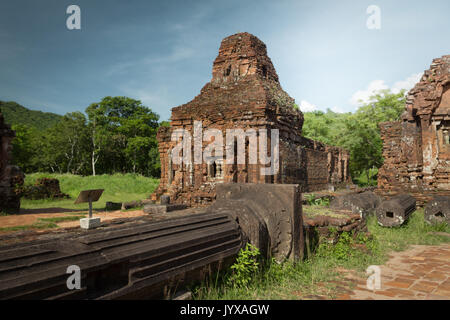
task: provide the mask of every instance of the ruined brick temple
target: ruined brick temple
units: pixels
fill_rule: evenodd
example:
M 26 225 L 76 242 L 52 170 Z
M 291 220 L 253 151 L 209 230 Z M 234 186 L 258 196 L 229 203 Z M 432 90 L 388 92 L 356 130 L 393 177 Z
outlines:
M 427 201 L 435 194 L 450 194 L 450 54 L 434 60 L 429 69 L 425 71 L 423 77 L 407 95 L 406 109 L 400 122 L 385 122 L 380 124 L 381 135 L 383 142 L 383 149 L 384 165 L 380 168 L 378 178 L 378 191 L 384 195 L 406 192 L 413 194 L 420 204 Z
M 14 131 L 8 125 L 4 123 L 4 119 L 0 109 L 0 211 L 6 210 L 7 211 L 17 211 L 20 207 L 20 196 L 16 192 L 16 187 L 23 184 L 24 176 L 18 167 L 10 164 L 11 156 L 11 142 L 15 135 Z
M 303 113 L 294 107 L 294 100 L 281 88 L 275 68 L 267 54 L 266 45 L 256 37 L 248 33 L 239 33 L 223 39 L 218 55 L 213 64 L 212 80 L 203 87 L 199 95 L 187 104 L 172 108 L 171 127 L 161 127 L 157 134 L 161 163 L 161 176 L 160 185 L 152 196 L 155 201 L 163 194 L 170 195 L 171 202 L 197 206 L 207 204 L 215 199 L 215 187 L 217 183 L 229 182 L 242 183 L 263 183 L 300 184 L 303 192 L 327 189 L 331 186 L 349 182 L 349 153 L 341 148 L 333 147 L 302 137 Z M 176 143 L 171 138 L 174 130 L 183 129 L 195 134 L 194 126 L 197 121 L 201 121 L 201 130 L 216 128 L 222 131 L 224 143 L 226 129 L 255 130 L 260 138 L 260 129 L 267 129 L 267 155 L 271 154 L 271 129 L 279 129 L 279 170 L 273 175 L 262 175 L 260 169 L 271 165 L 248 163 L 248 151 L 253 147 L 248 138 L 241 141 L 247 158 L 244 164 L 229 164 L 224 160 L 220 160 L 182 165 L 173 163 L 171 155 Z M 235 157 L 240 143 L 236 138 L 233 153 Z M 209 142 L 215 140 L 206 140 L 201 148 L 206 148 Z M 257 152 L 259 157 L 263 149 L 259 146 Z M 224 156 L 227 151 L 225 146 L 223 152 Z

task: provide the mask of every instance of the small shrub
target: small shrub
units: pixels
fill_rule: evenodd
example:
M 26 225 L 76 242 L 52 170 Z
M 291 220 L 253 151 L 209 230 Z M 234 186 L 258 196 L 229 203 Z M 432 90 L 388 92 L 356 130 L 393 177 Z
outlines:
M 308 205 L 310 205 L 329 206 L 330 200 L 329 198 L 316 198 L 315 194 L 307 194 L 305 197 L 305 199 Z
M 349 233 L 347 232 L 343 232 L 340 236 L 338 241 L 334 247 L 333 249 L 335 257 L 339 260 L 345 260 L 352 256 L 352 250 L 351 245 L 353 244 L 353 240 Z
M 245 287 L 251 281 L 253 277 L 257 272 L 259 268 L 259 264 L 258 259 L 260 255 L 260 252 L 258 248 L 248 243 L 247 243 L 246 247 L 240 250 L 237 258 L 235 263 L 231 267 L 232 273 L 228 279 L 229 284 L 235 287 Z

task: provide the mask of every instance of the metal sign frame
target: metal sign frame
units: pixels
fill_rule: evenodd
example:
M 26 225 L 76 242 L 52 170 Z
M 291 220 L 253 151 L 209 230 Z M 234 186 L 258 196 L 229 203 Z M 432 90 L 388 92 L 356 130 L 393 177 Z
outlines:
M 105 189 L 93 189 L 91 190 L 85 190 L 81 191 L 74 204 L 76 204 L 88 202 L 89 204 L 89 218 L 92 218 L 92 202 L 94 202 L 98 201 L 102 194 L 104 190 Z

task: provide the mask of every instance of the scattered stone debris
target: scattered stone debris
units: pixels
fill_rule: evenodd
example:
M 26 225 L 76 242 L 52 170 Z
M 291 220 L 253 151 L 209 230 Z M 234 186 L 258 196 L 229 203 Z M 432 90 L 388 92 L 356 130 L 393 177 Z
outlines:
M 450 196 L 435 196 L 432 200 L 428 202 L 425 208 L 425 219 L 428 223 L 432 224 L 445 222 L 450 223 Z
M 411 193 L 416 199 L 419 205 L 423 205 L 435 195 L 450 195 L 450 55 L 446 55 L 441 58 L 434 59 L 430 69 L 425 71 L 420 81 L 408 92 L 405 111 L 400 122 L 388 122 L 380 123 L 381 137 L 383 141 L 383 151 L 384 163 L 378 173 L 378 192 L 384 196 L 390 196 L 401 193 Z
M 124 202 L 123 202 L 121 206 L 121 210 L 129 210 L 129 209 L 141 207 L 143 204 L 143 202 L 139 200 L 134 201 Z
M 309 210 L 308 206 L 303 206 L 304 218 L 303 222 L 306 232 L 305 239 L 316 242 L 321 241 L 326 241 L 332 243 L 336 243 L 338 240 L 342 232 L 350 232 L 355 235 L 361 232 L 366 232 L 367 228 L 366 221 L 361 218 L 360 214 L 351 212 L 351 210 L 346 210 L 330 209 L 329 211 L 315 214 L 313 209 Z
M 105 206 L 105 210 L 108 211 L 123 210 L 121 211 L 129 210 L 135 208 L 139 208 L 145 206 L 145 205 L 153 203 L 153 201 L 149 199 L 142 199 L 144 200 L 139 200 L 124 202 L 112 202 L 110 201 L 106 202 Z
M 367 192 L 352 194 L 348 194 L 336 197 L 330 203 L 330 208 L 337 209 L 350 210 L 351 212 L 359 214 L 362 219 L 366 219 L 368 215 L 374 214 L 376 209 L 381 202 L 381 198 L 372 191 L 365 191 Z
M 378 222 L 381 226 L 390 227 L 399 226 L 406 222 L 409 218 L 410 214 L 416 210 L 416 201 L 414 197 L 406 194 L 401 194 L 403 195 L 398 195 L 388 200 L 383 201 L 376 209 L 376 214 Z

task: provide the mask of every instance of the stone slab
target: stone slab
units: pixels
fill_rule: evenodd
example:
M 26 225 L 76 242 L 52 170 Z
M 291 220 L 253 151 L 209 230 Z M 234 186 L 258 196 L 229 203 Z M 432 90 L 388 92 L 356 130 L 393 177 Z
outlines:
M 92 229 L 97 227 L 100 226 L 101 222 L 100 218 L 82 218 L 84 219 L 80 219 L 80 227 L 83 229 Z
M 187 206 L 183 204 L 146 204 L 143 209 L 144 213 L 151 214 L 158 214 L 165 213 L 177 210 L 182 210 L 187 208 Z

